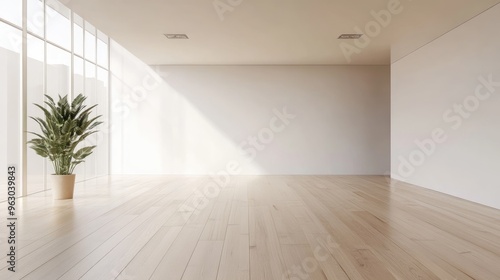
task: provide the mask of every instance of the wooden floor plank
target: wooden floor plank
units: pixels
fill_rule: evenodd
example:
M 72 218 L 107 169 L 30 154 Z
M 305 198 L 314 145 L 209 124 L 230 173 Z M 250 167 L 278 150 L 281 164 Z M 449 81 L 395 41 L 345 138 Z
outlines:
M 149 176 L 109 176 L 78 183 L 74 200 L 52 201 L 50 190 L 18 199 L 18 244 L 16 273 L 7 270 L 6 254 L 0 256 L 0 279 L 97 279 L 248 280 L 338 279 L 342 280 L 401 279 L 500 279 L 500 210 L 484 206 L 380 176 L 232 176 L 220 187 L 210 176 Z M 7 236 L 7 227 L 0 227 L 0 236 Z M 6 220 L 6 211 L 0 211 L 0 219 Z M 0 248 L 4 250 L 7 244 L 1 239 Z M 6 208 L 6 203 L 0 203 L 0 208 Z
M 150 279 L 165 280 L 163 279 L 179 280 L 181 279 L 195 249 L 198 243 L 200 237 L 203 230 L 203 226 L 190 226 L 185 226 L 179 234 L 177 238 L 165 253 L 165 254 L 153 273 Z
M 271 212 L 268 206 L 256 206 L 250 207 L 249 214 L 250 261 L 250 273 L 251 279 L 259 280 L 276 279 L 282 279 L 286 272 L 285 262 L 282 254 L 279 240 L 271 213 Z
M 149 279 L 155 270 L 161 260 L 181 231 L 183 227 L 162 227 L 148 242 L 134 257 L 123 270 L 119 272 L 117 279 Z
M 212 280 L 216 280 L 223 247 L 223 241 L 210 241 L 203 240 L 199 241 L 183 275 L 182 280 L 196 280 L 201 279 Z
M 249 265 L 249 236 L 246 234 L 242 234 L 242 230 L 240 225 L 229 225 L 227 231 L 225 240 L 217 279 L 220 280 L 247 280 L 250 278 Z
M 67 272 L 62 275 L 59 279 L 64 280 L 79 279 L 86 273 L 94 266 L 98 263 L 110 252 L 119 244 L 124 240 L 136 229 L 143 225 L 144 221 L 157 213 L 160 207 L 152 207 L 147 209 L 140 215 L 135 219 L 124 227 L 118 232 L 110 237 L 103 243 L 74 266 L 70 268 Z
M 327 280 L 327 277 L 322 268 L 317 257 L 314 256 L 311 249 L 308 245 L 282 244 L 282 251 L 285 261 L 287 267 L 287 271 L 285 273 L 280 279 L 308 279 Z

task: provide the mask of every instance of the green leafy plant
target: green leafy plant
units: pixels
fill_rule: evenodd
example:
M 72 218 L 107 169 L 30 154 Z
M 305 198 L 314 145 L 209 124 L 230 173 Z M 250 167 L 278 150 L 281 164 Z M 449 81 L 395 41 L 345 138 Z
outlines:
M 27 142 L 33 150 L 39 155 L 45 158 L 49 158 L 53 165 L 56 175 L 69 175 L 73 173 L 75 167 L 91 154 L 96 146 L 89 146 L 77 149 L 77 146 L 85 140 L 89 136 L 97 132 L 96 127 L 103 122 L 96 121 L 102 116 L 90 118 L 91 111 L 98 105 L 88 107 L 82 103 L 87 99 L 83 94 L 79 94 L 70 104 L 68 101 L 68 96 L 60 97 L 57 103 L 49 96 L 45 94 L 47 101 L 43 102 L 47 105 L 47 109 L 38 104 L 33 104 L 43 111 L 45 118 L 29 117 L 37 122 L 42 132 L 40 133 L 29 132 L 37 137 Z

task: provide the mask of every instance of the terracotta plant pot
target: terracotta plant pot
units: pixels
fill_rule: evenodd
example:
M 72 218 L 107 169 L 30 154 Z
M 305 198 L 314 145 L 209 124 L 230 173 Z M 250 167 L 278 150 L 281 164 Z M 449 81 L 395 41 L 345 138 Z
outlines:
M 72 199 L 74 190 L 75 180 L 76 175 L 75 174 L 67 175 L 53 175 L 55 174 L 51 175 L 52 185 L 53 199 L 57 200 L 68 199 Z

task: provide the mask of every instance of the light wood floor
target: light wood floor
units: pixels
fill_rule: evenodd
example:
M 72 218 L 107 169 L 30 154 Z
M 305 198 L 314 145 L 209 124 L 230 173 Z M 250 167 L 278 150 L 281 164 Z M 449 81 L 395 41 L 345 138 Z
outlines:
M 6 271 L 6 226 L 1 227 L 0 279 L 120 279 L 125 280 L 160 279 L 164 280 L 191 279 L 209 280 L 218 279 L 236 280 L 241 279 L 290 279 L 484 279 L 491 280 L 500 279 L 500 211 L 377 176 L 234 176 L 223 189 L 217 189 L 209 177 L 130 176 L 102 178 L 77 185 L 76 199 L 68 201 L 52 201 L 49 191 L 17 200 L 19 215 L 17 273 Z M 5 221 L 6 203 L 0 203 L 1 219 Z

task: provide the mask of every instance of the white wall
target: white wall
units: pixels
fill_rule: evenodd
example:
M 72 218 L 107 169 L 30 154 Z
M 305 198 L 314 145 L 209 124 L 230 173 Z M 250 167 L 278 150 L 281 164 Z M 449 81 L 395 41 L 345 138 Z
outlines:
M 155 68 L 156 73 L 143 64 L 114 42 L 111 49 L 112 89 L 112 173 L 164 174 L 210 174 L 226 169 L 226 165 L 234 160 L 241 165 L 240 174 L 386 174 L 390 167 L 389 144 L 390 130 L 390 74 L 388 66 L 163 66 Z M 274 110 L 282 111 L 283 107 L 296 118 L 288 120 L 286 125 L 276 117 Z M 263 140 L 254 148 L 248 143 L 239 148 L 251 135 Z M 271 127 L 277 132 L 271 137 Z
M 484 13 L 392 65 L 392 176 L 404 181 L 494 207 L 500 208 L 500 39 L 497 28 L 500 23 L 500 4 Z M 484 80 L 495 80 L 496 86 L 486 86 Z M 433 132 L 436 139 L 423 141 L 430 137 Z

